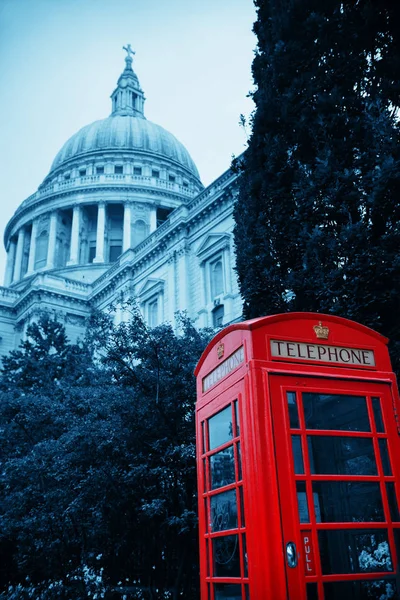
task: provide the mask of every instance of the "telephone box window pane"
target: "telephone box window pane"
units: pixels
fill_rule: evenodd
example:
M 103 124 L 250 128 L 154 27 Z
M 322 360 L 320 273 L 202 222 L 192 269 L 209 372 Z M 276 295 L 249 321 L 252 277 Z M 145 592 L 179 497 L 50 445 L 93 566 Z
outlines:
M 249 588 L 248 584 L 245 584 L 245 600 L 250 600 Z
M 207 474 L 206 459 L 203 459 L 203 474 L 204 488 L 204 492 L 208 491 L 207 490 Z
M 234 405 L 235 414 L 236 430 L 236 436 L 240 436 L 240 424 L 238 406 L 238 402 L 239 401 L 235 400 Z
M 382 433 L 385 431 L 383 421 L 380 402 L 380 398 L 376 397 L 375 396 L 372 400 L 373 411 L 375 419 L 376 430 L 378 433 Z
M 296 392 L 287 392 L 287 399 L 289 415 L 290 423 L 290 428 L 295 429 L 299 429 L 300 427 L 299 423 L 298 408 L 296 396 Z
M 244 504 L 243 491 L 243 487 L 239 487 L 240 502 L 241 518 L 241 527 L 245 527 L 245 519 Z
M 241 445 L 239 441 L 237 444 L 237 451 L 238 469 L 238 481 L 241 481 L 242 479 L 242 472 L 241 449 Z
M 308 600 L 318 600 L 318 588 L 316 583 L 309 583 L 306 585 L 307 599 Z M 339 600 L 343 600 L 343 596 L 342 598 Z
M 323 574 L 388 572 L 393 570 L 392 562 L 388 540 L 387 530 L 332 530 L 318 531 L 318 535 L 322 570 Z
M 208 533 L 209 517 L 208 513 L 207 498 L 205 498 L 204 501 L 204 505 L 205 523 L 205 529 L 206 533 Z
M 243 561 L 244 573 L 244 577 L 248 578 L 248 560 L 247 553 L 246 536 L 244 533 L 242 536 L 242 543 Z
M 215 454 L 210 457 L 211 483 L 211 489 L 215 489 L 233 483 L 235 480 L 234 455 L 233 446 L 231 446 Z
M 361 431 L 370 432 L 370 427 L 366 402 L 366 398 L 358 396 L 333 394 L 322 394 L 307 392 L 303 392 L 304 415 L 307 429 L 317 429 L 351 431 Z
M 219 584 L 214 584 L 215 600 L 242 600 L 241 585 L 237 584 L 221 583 Z
M 377 469 L 374 451 L 373 442 L 371 438 L 366 438 L 335 436 L 312 436 L 308 436 L 308 445 L 311 474 L 354 475 L 377 475 Z
M 292 448 L 293 452 L 294 466 L 295 474 L 304 474 L 304 467 L 302 451 L 301 442 L 301 437 L 297 435 L 292 435 Z
M 395 490 L 395 486 L 393 482 L 387 482 L 386 485 L 387 496 L 390 510 L 390 513 L 392 521 L 400 521 L 400 517 L 396 495 Z
M 296 487 L 298 507 L 300 523 L 310 523 L 309 514 L 307 499 L 306 486 L 305 482 L 296 482 Z
M 227 442 L 233 438 L 232 409 L 230 405 L 223 410 L 212 417 L 208 420 L 210 449 L 211 450 Z
M 379 483 L 371 482 L 328 481 L 321 482 L 313 482 L 313 495 L 317 521 L 320 522 L 380 522 L 385 521 L 384 513 Z
M 207 583 L 207 600 L 211 600 L 211 594 L 210 585 L 211 584 Z
M 205 453 L 206 451 L 206 447 L 205 430 L 205 423 L 204 420 L 201 424 L 202 436 L 202 453 Z
M 236 490 L 234 489 L 210 497 L 211 509 L 211 523 L 212 531 L 220 531 L 237 528 L 238 524 L 237 511 Z
M 209 547 L 210 543 L 209 539 L 206 539 L 206 568 L 207 576 L 210 576 L 210 561 L 209 552 L 210 548 Z
M 334 582 L 328 582 L 324 584 L 324 592 L 325 600 L 345 600 L 349 599 L 360 600 L 387 600 L 397 598 L 397 589 L 395 581 L 386 579 L 382 580 L 371 579 L 367 580 Z
M 240 577 L 240 565 L 239 544 L 238 535 L 230 535 L 212 539 L 214 564 L 214 577 Z
M 381 455 L 382 464 L 383 470 L 384 475 L 388 476 L 392 474 L 390 463 L 388 450 L 387 441 L 386 439 L 379 439 L 379 444 Z

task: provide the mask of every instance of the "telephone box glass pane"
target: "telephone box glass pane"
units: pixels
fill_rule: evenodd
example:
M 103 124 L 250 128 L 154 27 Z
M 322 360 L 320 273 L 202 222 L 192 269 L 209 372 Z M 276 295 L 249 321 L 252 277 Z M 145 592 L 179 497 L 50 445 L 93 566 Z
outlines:
M 287 399 L 289 415 L 290 424 L 290 428 L 295 429 L 299 429 L 300 427 L 299 423 L 298 408 L 296 396 L 296 392 L 287 392 Z
M 328 582 L 324 584 L 324 592 L 325 600 L 345 600 L 349 599 L 360 600 L 386 600 L 398 598 L 396 584 L 393 579 L 378 580 L 374 579 L 367 580 L 334 582 Z
M 380 522 L 385 520 L 379 483 L 371 482 L 328 481 L 313 482 L 313 493 L 317 522 L 367 522 L 369 521 Z
M 374 451 L 373 442 L 371 438 L 348 437 L 338 436 L 314 436 L 308 436 L 308 446 L 311 474 L 318 474 L 349 475 L 377 475 L 377 469 Z
M 248 578 L 248 562 L 247 551 L 246 540 L 246 536 L 244 533 L 242 536 L 242 545 L 243 559 L 244 573 L 244 577 Z
M 239 441 L 237 444 L 237 451 L 238 469 L 238 481 L 241 481 L 242 479 L 242 470 L 241 451 L 241 445 Z
M 296 484 L 298 507 L 300 523 L 310 523 L 309 514 L 307 499 L 306 486 L 305 482 L 301 482 L 297 481 Z
M 307 596 L 307 600 L 318 600 L 318 587 L 316 583 L 308 583 L 306 586 Z M 340 599 L 343 600 L 343 598 Z
M 308 429 L 338 430 L 345 431 L 361 431 L 370 432 L 370 427 L 366 402 L 366 398 L 358 396 L 333 394 L 322 394 L 307 392 L 303 392 L 303 401 L 305 421 Z
M 244 507 L 243 488 L 241 487 L 239 487 L 240 502 L 241 518 L 241 527 L 245 527 L 245 518 Z
M 395 490 L 395 486 L 393 482 L 387 482 L 386 485 L 387 496 L 389 505 L 390 513 L 392 521 L 400 521 L 400 517 L 396 495 Z
M 208 420 L 209 434 L 209 449 L 211 450 L 231 440 L 233 436 L 232 411 L 231 405 L 230 405 L 212 417 Z
M 301 437 L 298 435 L 292 435 L 292 448 L 293 452 L 294 466 L 295 474 L 304 474 L 304 467 L 302 450 L 301 441 Z
M 352 529 L 346 530 L 332 530 L 318 531 L 318 535 L 322 570 L 322 574 L 360 573 L 393 571 L 392 562 L 388 540 L 387 530 L 378 529 L 374 530 L 356 530 Z
M 230 535 L 212 539 L 214 563 L 214 577 L 240 577 L 240 560 L 238 535 Z
M 238 407 L 238 402 L 236 399 L 234 402 L 235 417 L 236 425 L 236 436 L 240 436 L 240 421 Z
M 392 474 L 390 463 L 387 443 L 386 439 L 379 439 L 379 444 L 381 455 L 382 464 L 383 470 L 383 474 L 388 476 Z
M 376 397 L 375 397 L 373 398 L 372 399 L 372 403 L 375 420 L 376 430 L 378 433 L 382 433 L 385 431 L 383 422 L 381 409 L 380 402 L 380 398 Z
M 234 455 L 233 446 L 231 446 L 211 456 L 210 457 L 211 485 L 211 489 L 219 488 L 234 482 L 235 480 Z
M 221 584 L 214 584 L 215 600 L 242 600 L 241 585 L 239 584 L 219 583 Z
M 236 489 L 210 496 L 211 512 L 211 523 L 212 531 L 219 531 L 237 528 L 238 525 L 237 512 Z

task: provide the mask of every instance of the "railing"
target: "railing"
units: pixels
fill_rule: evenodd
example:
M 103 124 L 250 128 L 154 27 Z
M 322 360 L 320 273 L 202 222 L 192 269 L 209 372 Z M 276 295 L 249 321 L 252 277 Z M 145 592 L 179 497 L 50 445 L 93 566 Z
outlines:
M 67 190 L 84 188 L 96 184 L 103 184 L 140 185 L 157 188 L 170 191 L 184 196 L 189 199 L 196 195 L 197 191 L 193 186 L 186 187 L 175 182 L 169 182 L 164 179 L 140 175 L 116 174 L 103 174 L 99 175 L 89 175 L 58 182 L 52 183 L 40 189 L 22 202 L 21 207 L 25 207 L 37 200 L 49 196 L 58 192 L 62 192 Z

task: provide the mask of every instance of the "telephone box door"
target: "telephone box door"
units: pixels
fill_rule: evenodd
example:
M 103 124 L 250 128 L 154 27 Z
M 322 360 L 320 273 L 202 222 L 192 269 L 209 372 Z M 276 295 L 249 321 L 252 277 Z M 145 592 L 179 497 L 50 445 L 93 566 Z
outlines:
M 283 548 L 285 561 L 289 600 L 315 600 L 380 599 L 399 598 L 398 561 L 400 544 L 399 485 L 399 466 L 392 458 L 400 453 L 399 439 L 389 384 L 271 375 L 270 385 L 283 535 Z

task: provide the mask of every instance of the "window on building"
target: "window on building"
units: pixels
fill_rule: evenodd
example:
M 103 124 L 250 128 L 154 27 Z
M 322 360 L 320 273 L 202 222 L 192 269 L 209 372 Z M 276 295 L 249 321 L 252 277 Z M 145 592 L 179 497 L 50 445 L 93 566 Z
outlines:
M 223 275 L 223 269 L 222 260 L 221 258 L 214 262 L 210 264 L 210 280 L 211 296 L 211 300 L 218 296 L 224 292 Z
M 175 175 L 171 175 L 170 173 L 169 178 L 169 182 L 174 182 L 176 181 L 176 177 Z
M 95 243 L 91 243 L 89 247 L 89 256 L 88 261 L 89 263 L 93 263 L 93 261 L 96 255 L 96 245 Z
M 134 228 L 133 241 L 135 246 L 142 242 L 145 238 L 147 234 L 147 226 L 145 222 L 141 220 L 135 221 Z
M 104 174 L 104 166 L 100 166 L 96 167 L 96 173 L 99 174 Z
M 86 171 L 87 173 L 86 169 L 80 169 L 79 172 L 79 176 L 82 177 L 86 176 Z
M 117 174 L 123 174 L 123 166 L 117 165 L 114 168 L 114 173 Z
M 119 242 L 114 242 L 116 243 L 111 242 L 109 250 L 109 262 L 112 263 L 117 261 L 122 252 L 122 244 Z
M 183 187 L 187 188 L 189 187 L 189 183 L 187 181 L 183 181 Z
M 158 298 L 155 298 L 155 299 L 148 302 L 147 309 L 147 318 L 148 324 L 150 327 L 154 327 L 159 324 L 158 323 Z
M 134 175 L 141 176 L 142 174 L 142 168 L 140 167 L 134 167 Z
M 134 92 L 130 93 L 132 94 L 132 107 L 135 108 L 136 108 L 136 99 L 137 97 L 135 93 Z
M 36 239 L 35 265 L 35 270 L 41 268 L 45 267 L 47 262 L 48 240 L 48 232 L 43 230 Z
M 161 177 L 160 176 L 160 171 L 155 169 L 153 169 L 152 172 L 152 177 L 157 178 Z
M 222 304 L 216 307 L 212 312 L 213 328 L 222 327 L 223 323 L 224 313 L 224 305 Z
M 157 208 L 157 227 L 158 227 L 167 220 L 172 210 L 173 209 L 167 208 Z
M 66 180 L 70 180 L 71 178 L 71 177 L 70 173 L 66 174 L 64 176 L 65 181 Z

